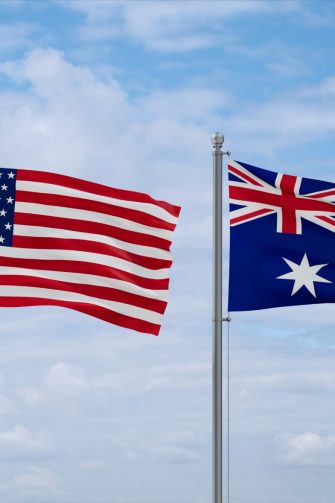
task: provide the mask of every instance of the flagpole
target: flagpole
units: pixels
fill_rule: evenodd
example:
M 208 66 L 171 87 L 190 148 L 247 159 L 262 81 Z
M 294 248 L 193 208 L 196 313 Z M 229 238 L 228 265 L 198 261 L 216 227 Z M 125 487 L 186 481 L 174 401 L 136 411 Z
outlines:
M 221 149 L 224 141 L 224 136 L 217 132 L 212 134 L 211 140 L 214 148 L 213 155 L 213 189 L 214 193 L 213 218 L 213 377 L 213 448 L 213 503 L 222 503 L 222 157 L 223 153 Z
M 212 377 L 213 381 L 213 448 L 213 503 L 222 503 L 222 321 L 230 322 L 230 317 L 222 319 L 222 157 L 224 153 L 230 155 L 230 152 L 223 153 L 221 149 L 224 142 L 224 137 L 221 133 L 217 132 L 212 134 L 211 139 L 213 146 L 213 241 L 213 373 Z M 227 470 L 227 501 L 229 502 L 229 444 L 226 449 L 228 454 L 227 459 L 228 463 Z M 226 412 L 229 414 L 228 407 Z

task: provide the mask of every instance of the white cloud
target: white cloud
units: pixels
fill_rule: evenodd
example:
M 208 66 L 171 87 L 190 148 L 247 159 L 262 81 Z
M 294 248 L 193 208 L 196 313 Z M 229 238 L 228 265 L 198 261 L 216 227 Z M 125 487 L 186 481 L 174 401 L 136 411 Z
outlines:
M 150 370 L 145 387 L 148 390 L 179 389 L 191 388 L 196 389 L 200 392 L 201 389 L 208 389 L 210 385 L 211 371 L 211 366 L 207 363 L 185 363 L 162 365 L 159 367 L 154 367 Z
M 102 460 L 97 458 L 88 458 L 90 459 L 83 460 L 81 463 L 81 467 L 87 470 L 100 471 L 111 470 L 112 468 L 111 466 Z
M 230 140 L 233 140 L 232 151 L 235 143 L 238 150 L 238 144 L 243 145 L 243 150 L 253 153 L 258 152 L 273 157 L 274 151 L 281 148 L 327 138 L 335 132 L 335 80 L 332 76 L 320 81 L 317 85 L 309 86 L 302 86 L 292 91 L 272 97 L 261 103 L 250 102 L 240 112 L 233 114 L 230 120 Z
M 205 160 L 204 153 L 210 149 L 208 136 L 214 125 L 220 123 L 223 117 L 229 121 L 229 146 L 239 152 L 256 153 L 273 157 L 276 150 L 285 146 L 318 139 L 334 133 L 335 127 L 335 94 L 334 77 L 329 77 L 312 86 L 305 86 L 259 103 L 247 103 L 231 112 L 234 98 L 228 94 L 204 87 L 194 87 L 167 91 L 156 91 L 150 95 L 131 100 L 114 79 L 100 80 L 90 69 L 69 63 L 60 52 L 49 50 L 34 50 L 24 59 L 5 63 L 0 66 L 1 73 L 19 84 L 29 84 L 27 89 L 1 93 L 0 104 L 3 112 L 0 121 L 0 127 L 5 132 L 0 139 L 3 163 L 9 166 L 21 166 L 88 174 L 94 169 L 95 177 L 107 183 L 107 172 L 115 185 L 125 186 L 125 179 L 131 177 L 133 188 L 143 183 L 142 191 L 158 185 L 158 174 L 166 171 L 168 184 L 158 189 L 164 194 L 174 182 L 177 174 L 181 183 L 174 190 L 177 202 L 191 202 L 194 210 L 199 212 L 199 219 L 187 220 L 187 213 L 182 212 L 180 224 L 188 237 L 195 221 L 200 233 L 202 228 L 208 233 L 210 227 L 195 196 L 199 191 L 178 189 L 186 182 L 186 174 L 190 184 L 203 185 L 203 172 L 199 170 Z M 203 189 L 207 195 L 204 204 L 209 211 L 210 197 L 206 184 Z M 200 174 L 190 180 L 189 169 Z M 185 162 L 185 150 L 188 145 L 192 145 Z M 159 158 L 159 173 L 155 175 L 155 164 Z M 190 240 L 181 232 L 181 240 Z M 17 138 L 21 140 L 17 149 Z
M 93 2 L 79 1 L 61 2 L 64 7 L 73 9 L 85 14 L 87 22 L 82 29 L 82 36 L 91 40 L 106 40 L 117 37 L 127 37 L 139 42 L 147 49 L 168 52 L 179 52 L 210 47 L 220 41 L 228 20 L 246 15 L 258 15 L 264 13 L 289 13 L 298 8 L 298 1 L 282 2 L 275 5 L 266 1 L 253 2 L 248 0 L 219 2 L 213 1 L 181 2 L 157 1 L 153 2 L 149 1 L 107 2 L 97 0 Z
M 211 207 L 210 178 L 202 166 L 210 160 L 210 130 L 220 120 L 218 111 L 234 101 L 225 93 L 217 92 L 205 87 L 184 88 L 169 92 L 159 91 L 131 100 L 115 80 L 102 80 L 87 68 L 69 63 L 61 52 L 50 50 L 34 50 L 21 60 L 8 61 L 0 66 L 0 72 L 19 85 L 18 89 L 0 94 L 0 129 L 5 133 L 0 136 L 0 147 L 2 154 L 2 164 L 9 167 L 22 167 L 63 172 L 85 178 L 92 178 L 106 184 L 145 192 L 184 206 L 178 227 L 180 245 L 194 247 L 195 233 L 198 248 L 203 248 L 209 237 L 211 227 L 208 217 Z
M 8 136 L 20 137 L 20 150 L 12 142 L 3 141 L 2 150 L 4 158 L 13 159 L 14 164 L 24 164 L 23 155 L 36 167 L 51 168 L 49 159 L 53 159 L 53 169 L 70 169 L 75 173 L 78 165 L 87 171 L 91 166 L 107 168 L 107 162 L 115 165 L 122 158 L 122 175 L 132 172 L 122 153 L 129 143 L 134 147 L 134 154 L 130 153 L 129 163 L 145 164 L 145 158 L 151 162 L 158 143 L 163 149 L 166 138 L 166 151 L 174 144 L 174 151 L 180 155 L 181 150 L 188 144 L 195 146 L 195 155 L 204 148 L 203 132 L 211 128 L 210 121 L 199 128 L 196 123 L 211 114 L 216 106 L 223 107 L 234 101 L 228 96 L 210 89 L 185 89 L 167 93 L 158 92 L 133 104 L 112 78 L 107 83 L 100 80 L 87 69 L 69 64 L 57 51 L 33 51 L 25 60 L 4 64 L 1 71 L 19 83 L 29 83 L 31 91 L 5 94 L 2 101 Z M 230 116 L 230 138 L 233 143 L 236 135 L 246 150 L 263 151 L 266 137 L 266 150 L 272 151 L 274 145 L 281 146 L 296 141 L 302 130 L 306 137 L 324 133 L 325 129 L 333 130 L 332 113 L 317 105 L 311 106 L 310 99 L 297 98 L 294 93 L 288 96 L 250 107 L 245 107 L 246 112 Z M 259 2 L 257 8 L 253 2 L 226 2 L 224 9 L 226 15 L 259 9 L 268 9 L 270 4 Z M 104 9 L 113 11 L 117 7 L 105 2 L 98 6 L 94 3 L 76 2 L 78 8 L 93 10 L 90 18 L 95 19 L 106 16 Z M 199 2 L 199 6 L 191 7 L 200 17 L 200 11 L 212 11 L 207 4 Z M 163 3 L 163 11 L 177 8 Z M 113 157 L 109 154 L 111 141 L 113 145 Z M 36 150 L 36 144 L 44 146 Z M 208 223 L 204 221 L 204 227 L 209 228 Z M 144 145 L 140 152 L 138 144 Z M 221 120 L 218 114 L 217 121 Z
M 232 107 L 235 102 L 234 97 L 223 90 L 214 90 L 209 87 L 205 88 L 190 87 L 185 89 L 175 89 L 171 91 L 153 91 L 150 95 L 143 97 L 137 101 L 139 112 L 143 117 L 143 122 L 149 122 L 154 116 L 157 121 L 166 120 L 175 120 L 177 112 L 180 121 L 185 121 L 185 127 L 189 126 L 191 122 L 205 119 L 207 113 L 216 109 L 221 109 L 225 107 Z
M 282 439 L 282 448 L 284 449 L 286 461 L 297 464 L 319 463 L 325 460 L 325 456 L 329 453 L 335 454 L 335 435 L 322 435 L 309 431 L 308 431 L 301 434 L 289 436 Z
M 73 365 L 63 362 L 59 362 L 50 369 L 44 379 L 46 386 L 52 390 L 62 394 L 74 393 L 86 390 L 91 386 L 82 369 Z
M 21 8 L 24 4 L 26 0 L 3 0 L 2 2 L 2 6 L 6 8 L 11 10 Z
M 328 2 L 323 5 L 323 9 L 319 9 L 319 5 L 317 3 L 315 9 L 305 9 L 301 10 L 300 15 L 300 22 L 304 24 L 308 27 L 317 28 L 322 28 L 330 26 L 334 23 L 335 14 L 334 10 L 334 6 L 332 2 Z
M 144 432 L 144 428 L 140 434 L 122 432 L 118 435 L 110 438 L 111 443 L 121 449 L 123 459 L 129 461 L 133 461 L 150 457 L 155 462 L 159 461 L 176 464 L 183 463 L 197 463 L 201 460 L 201 456 L 205 449 L 207 439 L 203 432 L 195 431 L 194 425 L 189 424 L 188 429 L 172 430 L 166 429 L 165 433 L 153 430 Z
M 142 457 L 140 453 L 130 448 L 129 449 L 125 449 L 122 456 L 123 458 L 124 459 L 128 461 L 135 461 L 141 458 Z
M 17 391 L 17 395 L 22 402 L 29 406 L 35 405 L 41 402 L 45 396 L 45 391 L 42 390 L 37 388 L 32 388 L 34 387 L 29 388 L 25 387 L 26 388 L 22 388 Z
M 187 430 L 176 430 L 168 431 L 162 436 L 158 436 L 151 446 L 151 453 L 154 459 L 159 459 L 174 463 L 187 463 L 198 462 L 203 451 L 204 443 L 205 438 L 203 434 L 195 433 L 191 428 Z
M 66 414 L 75 415 L 89 403 L 95 403 L 98 408 L 111 399 L 115 400 L 118 396 L 124 399 L 130 396 L 142 396 L 147 401 L 151 395 L 157 396 L 162 390 L 166 393 L 177 390 L 182 393 L 196 389 L 199 396 L 206 395 L 210 386 L 211 367 L 206 360 L 207 355 L 203 355 L 204 361 L 190 363 L 188 359 L 182 356 L 177 360 L 181 363 L 159 365 L 146 361 L 142 364 L 137 363 L 126 367 L 117 363 L 114 368 L 106 369 L 104 365 L 101 369 L 96 368 L 89 373 L 84 370 L 84 366 L 75 365 L 64 362 L 59 362 L 51 366 L 38 381 L 33 381 L 29 386 L 17 388 L 16 395 L 22 407 L 31 411 L 43 410 L 47 407 L 51 407 L 57 410 L 64 407 L 64 403 L 70 402 L 66 409 Z M 119 358 L 129 358 L 129 354 L 122 353 Z
M 22 448 L 26 450 L 33 451 L 47 451 L 53 448 L 54 442 L 53 438 L 48 432 L 42 431 L 43 430 L 34 432 L 23 426 L 17 424 L 13 430 L 5 431 L 0 432 L 0 444 L 4 447 Z
M 17 49 L 31 47 L 32 45 L 32 40 L 36 30 L 36 25 L 20 22 L 11 24 L 0 24 L 0 48 L 2 52 L 13 51 Z
M 2 394 L 0 394 L 0 416 L 4 416 L 13 414 L 14 413 L 18 410 L 16 405 L 14 401 L 8 397 Z
M 204 390 L 207 390 L 210 384 L 211 369 L 209 364 L 205 362 L 191 363 L 185 361 L 177 364 L 162 364 L 158 367 L 154 364 L 147 364 L 144 368 L 141 364 L 135 369 L 118 367 L 113 371 L 108 372 L 95 375 L 90 380 L 92 387 L 100 392 L 104 392 L 107 397 L 109 393 L 125 395 L 136 393 L 144 393 L 149 394 L 164 390 L 175 390 L 196 389 L 199 393 Z
M 168 461 L 172 463 L 187 463 L 194 462 L 199 460 L 199 456 L 197 452 L 193 449 L 189 448 L 170 445 L 162 445 L 157 447 L 154 451 L 154 459 L 162 459 Z
M 244 395 L 249 394 L 251 398 L 256 390 L 268 393 L 282 393 L 316 395 L 331 395 L 335 394 L 335 373 L 330 371 L 321 372 L 310 368 L 308 373 L 302 365 L 302 368 L 294 368 L 288 366 L 279 373 L 276 368 L 263 368 L 256 371 L 251 375 L 242 375 L 233 379 L 232 386 L 236 393 L 241 393 L 242 389 Z M 318 368 L 319 359 L 315 367 Z
M 74 172 L 84 166 L 88 169 L 101 170 L 101 164 L 105 170 L 109 162 L 112 167 L 116 164 L 124 144 L 123 132 L 127 133 L 128 125 L 131 121 L 131 112 L 125 96 L 115 81 L 104 83 L 100 81 L 86 68 L 72 65 L 65 60 L 61 53 L 53 50 L 35 50 L 22 60 L 10 62 L 1 65 L 0 70 L 2 74 L 19 84 L 29 84 L 26 91 L 3 92 L 0 98 L 0 103 L 3 111 L 0 128 L 7 131 L 6 140 L 1 142 L 4 148 L 2 160 L 15 165 L 27 165 L 27 159 L 30 165 L 44 169 L 70 167 Z M 21 149 L 16 149 L 19 140 Z M 109 150 L 113 144 L 113 154 Z M 109 152 L 108 161 L 105 156 Z
M 168 93 L 163 92 L 131 101 L 115 80 L 102 81 L 86 68 L 70 64 L 61 53 L 53 50 L 35 50 L 22 60 L 6 62 L 0 66 L 0 72 L 9 79 L 19 84 L 25 84 L 25 90 L 3 92 L 0 96 L 1 116 L 0 127 L 5 133 L 0 138 L 3 164 L 9 166 L 21 166 L 53 171 L 64 171 L 75 175 L 80 173 L 92 176 L 93 169 L 96 180 L 129 188 L 129 178 L 133 189 L 148 191 L 154 186 L 164 196 L 170 186 L 179 195 L 175 182 L 177 173 L 181 182 L 187 178 L 190 183 L 202 184 L 201 178 L 193 176 L 191 181 L 185 162 L 181 172 L 180 165 L 185 156 L 187 145 L 193 145 L 186 155 L 193 175 L 201 164 L 205 149 L 210 149 L 208 137 L 212 122 L 216 122 L 217 110 L 228 102 L 225 93 L 215 93 L 205 88 L 192 88 Z M 162 187 L 161 178 L 163 171 L 166 175 L 166 183 Z M 192 197 L 192 191 L 183 192 L 183 197 Z
M 48 490 L 48 491 L 53 490 L 58 487 L 59 483 L 58 477 L 49 469 L 35 466 L 31 466 L 28 472 L 21 474 L 15 476 L 11 482 L 10 485 L 17 490 L 24 493 L 29 493 L 27 494 Z
M 303 56 L 299 57 L 291 53 L 288 54 L 286 51 L 280 55 L 276 57 L 272 54 L 265 66 L 279 78 L 285 79 L 298 77 L 307 76 L 312 72 L 312 68 L 305 62 Z

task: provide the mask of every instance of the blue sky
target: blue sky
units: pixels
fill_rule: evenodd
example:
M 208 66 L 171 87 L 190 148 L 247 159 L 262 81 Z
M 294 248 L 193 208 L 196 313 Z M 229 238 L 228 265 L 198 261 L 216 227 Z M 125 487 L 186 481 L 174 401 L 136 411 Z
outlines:
M 335 5 L 330 1 L 106 1 L 1 1 L 0 5 L 0 164 L 6 167 L 51 170 L 145 193 L 183 206 L 175 238 L 170 300 L 160 337 L 127 331 L 74 312 L 53 308 L 3 309 L 0 360 L 0 500 L 9 503 L 211 503 L 211 243 L 212 177 L 211 132 L 221 130 L 227 138 L 224 147 L 232 151 L 232 158 L 261 167 L 304 176 L 334 180 L 335 93 L 334 46 Z M 331 304 L 234 314 L 231 331 L 231 503 L 333 503 L 335 459 L 334 401 L 335 389 L 335 320 Z M 225 203 L 224 268 L 227 272 L 228 242 L 227 207 Z

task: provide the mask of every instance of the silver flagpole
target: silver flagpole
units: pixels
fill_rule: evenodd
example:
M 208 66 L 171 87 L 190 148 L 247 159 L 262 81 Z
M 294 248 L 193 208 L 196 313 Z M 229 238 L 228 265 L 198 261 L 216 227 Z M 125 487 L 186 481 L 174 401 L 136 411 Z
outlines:
M 222 318 L 222 158 L 223 154 L 230 155 L 229 151 L 223 153 L 221 149 L 225 139 L 222 133 L 217 132 L 212 134 L 211 138 L 214 150 L 213 153 L 213 197 L 214 202 L 213 209 L 213 323 L 213 434 L 213 503 L 222 503 L 222 322 L 225 321 L 229 323 L 231 321 L 230 317 Z M 229 336 L 228 334 L 227 349 L 227 442 L 227 502 L 229 503 L 229 394 Z
M 224 141 L 224 136 L 217 132 L 212 134 L 211 138 L 214 150 L 213 153 L 213 186 L 214 192 L 213 221 L 214 226 L 213 229 L 213 399 L 213 473 L 213 503 L 222 503 L 222 320 L 222 212 L 222 157 L 223 153 L 221 149 Z

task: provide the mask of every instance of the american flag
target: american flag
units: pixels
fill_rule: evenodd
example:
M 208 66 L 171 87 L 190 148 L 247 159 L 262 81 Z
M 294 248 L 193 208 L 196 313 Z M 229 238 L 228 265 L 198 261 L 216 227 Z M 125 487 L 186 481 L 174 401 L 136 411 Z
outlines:
M 335 183 L 269 171 L 237 161 L 230 161 L 228 165 L 230 209 L 230 261 L 229 284 L 229 311 L 239 311 L 261 309 L 274 307 L 306 304 L 335 302 L 335 257 L 334 253 L 335 239 Z
M 151 334 L 158 335 L 166 307 L 169 281 L 169 269 L 172 263 L 170 247 L 180 208 L 167 202 L 156 200 L 145 194 L 114 188 L 64 175 L 40 171 L 0 168 L 0 307 L 9 307 L 47 305 L 67 307 L 120 326 Z

